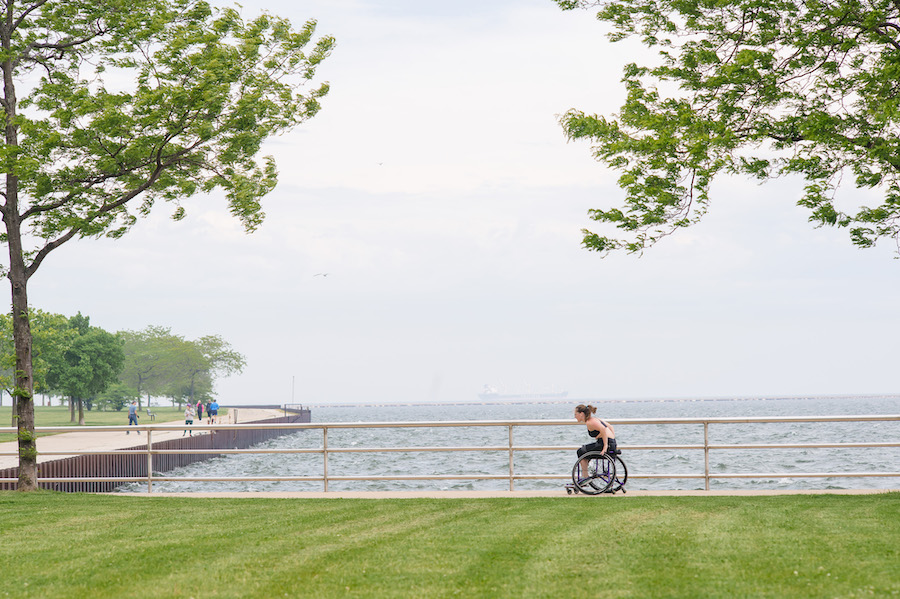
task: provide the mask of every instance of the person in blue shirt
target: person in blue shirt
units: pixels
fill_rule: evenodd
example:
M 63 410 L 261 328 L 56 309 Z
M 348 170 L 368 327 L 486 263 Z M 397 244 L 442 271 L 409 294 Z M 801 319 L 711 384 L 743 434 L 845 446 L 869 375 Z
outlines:
M 215 399 L 209 406 L 209 410 L 210 424 L 215 424 L 218 410 L 219 406 Z
M 137 412 L 137 401 L 133 401 L 129 408 L 129 414 L 128 416 L 129 420 L 128 424 L 129 426 L 133 425 L 138 426 L 138 420 L 139 416 Z M 130 435 L 130 430 L 125 433 Z M 140 434 L 139 429 L 136 433 Z

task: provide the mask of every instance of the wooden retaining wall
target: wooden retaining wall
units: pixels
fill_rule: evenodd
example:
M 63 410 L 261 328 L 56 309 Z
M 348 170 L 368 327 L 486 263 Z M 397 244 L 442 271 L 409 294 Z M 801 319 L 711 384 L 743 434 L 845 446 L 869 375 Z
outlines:
M 69 458 L 39 463 L 38 468 L 38 478 L 115 477 L 147 477 L 147 446 L 144 444 L 122 449 L 121 453 L 97 455 L 80 455 Z M 153 450 L 228 449 L 245 449 L 273 438 L 298 431 L 294 429 L 259 429 L 237 430 L 231 429 L 152 443 Z M 153 472 L 167 472 L 179 467 L 218 457 L 223 454 L 153 454 Z M 64 492 L 110 492 L 124 483 L 118 482 L 87 481 L 83 482 L 39 482 L 40 488 Z M 288 416 L 256 421 L 252 424 L 310 423 L 310 410 L 304 410 Z M 0 469 L 0 478 L 18 478 L 18 467 Z M 0 482 L 0 490 L 16 490 L 17 482 Z

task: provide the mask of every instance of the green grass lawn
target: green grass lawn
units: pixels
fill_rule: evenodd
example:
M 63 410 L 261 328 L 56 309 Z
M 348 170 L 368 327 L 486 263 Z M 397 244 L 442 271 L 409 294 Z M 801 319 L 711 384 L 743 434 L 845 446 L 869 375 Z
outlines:
M 234 499 L 126 497 L 70 494 L 1 492 L 0 503 L 0 597 L 166 597 L 487 597 L 634 597 L 639 598 L 900 597 L 900 494 L 731 497 L 599 497 L 455 499 Z
M 36 426 L 74 426 L 70 419 L 69 407 L 65 406 L 48 407 L 44 406 L 35 406 L 35 420 Z M 85 426 L 128 425 L 128 411 L 125 409 L 121 411 L 84 411 Z M 150 409 L 156 416 L 155 422 L 162 422 L 183 419 L 184 408 L 155 406 Z M 0 406 L 0 426 L 12 426 L 10 405 Z M 12 441 L 16 439 L 15 433 L 0 433 L 0 442 Z M 139 424 L 149 424 L 150 420 L 144 407 L 140 414 Z M 226 409 L 221 409 L 220 414 L 228 413 Z M 51 433 L 39 433 L 38 436 L 43 436 Z M 6 403 L 10 403 L 7 397 Z

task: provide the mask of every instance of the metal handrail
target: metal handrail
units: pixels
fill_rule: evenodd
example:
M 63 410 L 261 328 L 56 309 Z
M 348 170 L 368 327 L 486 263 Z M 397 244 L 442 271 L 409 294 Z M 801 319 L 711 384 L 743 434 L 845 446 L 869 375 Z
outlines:
M 125 449 L 48 451 L 40 455 L 102 455 L 147 454 L 147 477 L 58 477 L 38 478 L 38 482 L 146 482 L 150 493 L 154 482 L 263 481 L 288 481 L 321 482 L 326 493 L 330 482 L 349 481 L 424 480 L 509 480 L 509 490 L 513 492 L 515 480 L 563 480 L 569 477 L 564 474 L 518 474 L 514 472 L 514 456 L 516 452 L 574 450 L 577 446 L 514 445 L 513 432 L 515 427 L 540 426 L 570 426 L 579 424 L 568 420 L 491 420 L 481 421 L 285 423 L 269 424 L 264 423 L 200 425 L 191 426 L 192 431 L 215 431 L 263 429 L 322 430 L 322 446 L 317 448 L 275 449 L 153 449 L 152 435 L 154 431 L 183 431 L 186 425 L 178 423 L 131 426 L 53 427 L 36 427 L 36 432 L 118 432 L 139 430 L 147 433 L 146 450 Z M 703 424 L 704 444 L 642 445 L 619 446 L 629 451 L 652 450 L 702 450 L 704 454 L 704 473 L 629 473 L 631 479 L 703 479 L 708 492 L 711 479 L 758 478 L 896 477 L 900 477 L 900 472 L 710 473 L 709 451 L 729 449 L 802 449 L 900 447 L 900 440 L 885 442 L 738 444 L 710 444 L 709 439 L 709 425 L 746 423 L 869 422 L 900 421 L 900 414 L 890 415 L 817 416 L 681 418 L 654 418 L 609 420 L 613 425 L 670 425 Z M 509 470 L 508 474 L 404 475 L 343 476 L 329 473 L 328 455 L 332 454 L 353 453 L 388 453 L 393 452 L 509 452 Z M 153 456 L 187 454 L 321 454 L 323 458 L 322 476 L 208 477 L 173 477 L 153 474 Z M 330 447 L 328 430 L 390 428 L 445 428 L 449 427 L 506 427 L 508 431 L 508 445 L 459 447 L 441 446 L 413 447 Z M 16 432 L 15 427 L 0 427 L 0 432 Z M 16 452 L 0 452 L 0 456 L 15 456 Z M 14 482 L 16 479 L 0 478 L 0 482 Z

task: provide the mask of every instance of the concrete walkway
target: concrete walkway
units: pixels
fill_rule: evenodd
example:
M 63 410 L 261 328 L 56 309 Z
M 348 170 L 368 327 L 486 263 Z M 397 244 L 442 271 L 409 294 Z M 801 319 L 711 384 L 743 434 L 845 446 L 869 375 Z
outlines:
M 246 492 L 144 493 L 114 493 L 120 495 L 151 498 L 166 497 L 201 498 L 294 499 L 366 499 L 431 498 L 449 499 L 562 497 L 603 500 L 611 500 L 640 497 L 707 496 L 752 496 L 785 495 L 816 495 L 820 494 L 841 495 L 858 495 L 900 492 L 900 489 L 815 490 L 733 490 L 711 491 L 694 490 L 688 491 L 666 490 L 655 491 L 637 490 L 611 495 L 567 495 L 563 487 L 558 490 L 526 491 L 428 491 L 340 492 Z
M 95 427 L 86 427 L 81 431 L 40 437 L 37 439 L 38 463 L 62 459 L 73 456 L 65 453 L 59 454 L 55 452 L 81 451 L 111 451 L 146 445 L 146 431 L 138 433 L 144 426 L 132 427 L 128 433 L 119 431 L 110 432 L 90 430 Z M 233 418 L 236 414 L 240 423 L 279 417 L 284 415 L 280 410 L 243 408 L 232 408 L 218 421 L 223 424 L 234 424 Z M 0 469 L 18 466 L 17 441 L 0 443 Z M 154 431 L 152 435 L 153 443 L 183 437 L 183 429 L 172 431 Z M 164 422 L 154 422 L 154 424 L 164 424 L 183 425 L 183 419 Z M 208 431 L 198 430 L 193 434 L 209 434 Z M 201 424 L 200 420 L 195 420 L 195 424 Z M 54 452 L 48 455 L 44 452 Z

